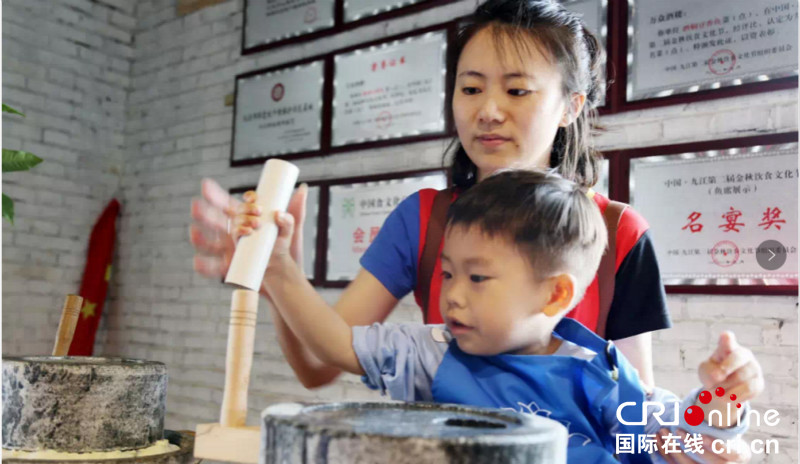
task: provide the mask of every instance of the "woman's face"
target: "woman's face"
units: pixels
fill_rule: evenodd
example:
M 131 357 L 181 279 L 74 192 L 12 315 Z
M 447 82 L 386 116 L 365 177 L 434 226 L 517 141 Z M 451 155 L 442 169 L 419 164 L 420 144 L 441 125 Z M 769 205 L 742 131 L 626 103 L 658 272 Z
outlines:
M 548 168 L 551 148 L 558 127 L 567 124 L 567 103 L 562 91 L 562 77 L 557 65 L 549 61 L 539 46 L 519 47 L 521 53 L 516 53 L 514 45 L 507 36 L 503 36 L 505 56 L 499 56 L 489 28 L 484 28 L 469 40 L 462 52 L 457 66 L 455 90 L 452 104 L 455 123 L 459 138 L 469 157 L 478 168 L 478 181 L 499 169 L 508 168 Z

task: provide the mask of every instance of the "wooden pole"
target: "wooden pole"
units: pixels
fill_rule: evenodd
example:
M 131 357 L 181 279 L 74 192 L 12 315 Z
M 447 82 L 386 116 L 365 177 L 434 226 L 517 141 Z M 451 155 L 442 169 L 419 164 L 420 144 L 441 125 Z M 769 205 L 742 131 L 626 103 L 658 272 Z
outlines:
M 194 448 L 195 459 L 203 459 L 251 464 L 258 463 L 260 444 L 260 427 L 256 426 L 249 427 L 245 425 L 247 414 L 247 396 L 252 363 L 258 299 L 258 292 L 251 290 L 234 290 L 232 296 L 226 362 L 225 384 L 219 423 L 198 424 Z
M 220 420 L 221 425 L 227 427 L 244 427 L 247 414 L 247 399 L 250 374 L 252 365 L 255 329 L 257 316 L 258 292 L 250 290 L 239 289 L 233 291 L 231 305 L 228 340 L 226 358 L 226 373 Z
M 52 356 L 66 356 L 73 339 L 74 334 L 82 306 L 83 302 L 83 298 L 77 295 L 69 294 L 66 298 L 61 312 L 61 316 L 54 345 L 52 352 Z

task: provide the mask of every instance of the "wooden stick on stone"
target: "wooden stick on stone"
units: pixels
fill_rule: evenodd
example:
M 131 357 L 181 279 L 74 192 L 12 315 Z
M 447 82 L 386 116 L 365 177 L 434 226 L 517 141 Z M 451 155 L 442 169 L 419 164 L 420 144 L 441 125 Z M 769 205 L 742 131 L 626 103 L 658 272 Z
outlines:
M 260 427 L 256 426 L 249 427 L 245 425 L 247 413 L 247 396 L 252 363 L 257 309 L 259 295 L 255 290 L 237 289 L 232 294 L 226 363 L 225 384 L 219 423 L 198 424 L 194 447 L 194 455 L 196 459 L 203 459 L 251 464 L 258 463 L 260 444 Z
M 258 302 L 258 293 L 251 290 L 239 289 L 233 291 L 232 298 L 226 359 L 225 382 L 220 420 L 221 425 L 227 427 L 241 427 L 245 425 L 247 413 L 247 403 L 248 389 L 253 357 L 254 341 Z
M 277 236 L 278 228 L 273 219 L 264 224 L 252 235 L 239 240 L 224 282 L 246 288 L 234 290 L 232 297 L 226 364 L 225 386 L 219 423 L 197 424 L 194 450 L 194 458 L 253 464 L 259 462 L 260 438 L 260 427 L 247 427 L 245 423 L 247 414 L 247 395 L 252 363 L 258 295 L 258 291 L 270 258 Z M 258 203 L 268 218 L 273 217 L 274 211 L 286 211 L 299 171 L 297 167 L 285 161 L 272 158 L 265 163 L 257 189 Z
M 62 310 L 57 334 L 52 352 L 52 356 L 66 356 L 71 345 L 83 302 L 83 297 L 76 295 L 68 294 L 65 300 Z

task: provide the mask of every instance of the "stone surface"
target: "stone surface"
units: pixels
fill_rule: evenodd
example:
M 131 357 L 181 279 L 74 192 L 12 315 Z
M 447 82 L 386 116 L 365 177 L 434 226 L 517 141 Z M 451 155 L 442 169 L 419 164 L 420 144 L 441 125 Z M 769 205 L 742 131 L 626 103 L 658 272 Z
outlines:
M 25 357 L 21 358 L 4 358 L 2 362 L 2 438 L 3 448 L 31 451 L 45 449 L 74 452 L 106 451 L 145 448 L 163 437 L 167 382 L 167 371 L 164 363 L 113 358 L 71 357 Z
M 531 463 L 566 463 L 567 430 L 560 423 L 543 417 L 522 415 L 514 412 L 461 406 L 426 403 L 361 403 L 350 402 L 313 405 L 293 404 L 279 404 L 267 408 L 262 415 L 262 444 L 260 464 L 343 463 L 353 464 L 382 463 L 404 464 L 435 463 Z
M 194 449 L 194 436 L 193 432 L 187 431 L 178 431 L 164 430 L 164 437 L 172 444 L 179 446 L 179 450 L 159 455 L 140 457 L 136 458 L 135 462 L 145 464 L 187 464 L 194 463 L 193 451 Z M 122 462 L 129 463 L 131 459 L 112 460 L 114 459 L 94 460 L 72 460 L 59 461 L 55 460 L 3 459 L 3 462 L 9 464 L 94 464 Z

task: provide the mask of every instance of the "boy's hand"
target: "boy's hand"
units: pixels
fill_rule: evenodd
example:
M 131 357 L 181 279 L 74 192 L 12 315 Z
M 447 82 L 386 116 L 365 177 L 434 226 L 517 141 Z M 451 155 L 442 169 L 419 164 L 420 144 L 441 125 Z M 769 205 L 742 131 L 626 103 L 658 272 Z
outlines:
M 302 267 L 302 230 L 306 213 L 306 201 L 308 190 L 306 184 L 302 184 L 299 188 L 295 190 L 290 200 L 286 213 L 275 212 L 274 220 L 279 228 L 279 233 L 273 249 L 273 254 L 290 254 L 297 263 Z M 263 213 L 260 207 L 256 204 L 257 196 L 256 192 L 251 190 L 242 195 L 244 202 L 237 206 L 236 213 L 232 219 L 232 233 L 235 241 L 244 236 L 249 235 L 263 224 Z
M 764 389 L 764 379 L 761 367 L 750 350 L 738 344 L 733 333 L 726 331 L 720 335 L 717 348 L 711 356 L 699 366 L 699 376 L 702 383 L 712 394 L 713 398 L 728 402 L 731 394 L 735 394 L 737 403 L 749 400 L 760 394 Z M 725 392 L 723 398 L 716 398 L 715 390 L 721 386 Z

